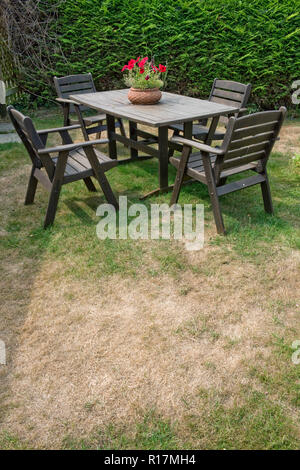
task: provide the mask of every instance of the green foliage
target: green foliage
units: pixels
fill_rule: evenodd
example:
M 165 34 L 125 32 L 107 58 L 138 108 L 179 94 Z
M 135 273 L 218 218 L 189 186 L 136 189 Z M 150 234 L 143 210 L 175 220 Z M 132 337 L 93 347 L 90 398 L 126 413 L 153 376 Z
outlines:
M 299 0 L 284 0 L 280 2 L 276 0 L 217 0 L 213 2 L 206 0 L 153 0 L 149 2 L 142 0 L 65 0 L 60 7 L 60 13 L 55 26 L 64 55 L 53 50 L 53 58 L 56 62 L 56 75 L 85 72 L 92 72 L 98 90 L 124 87 L 122 78 L 121 69 L 130 57 L 141 55 L 155 56 L 157 62 L 168 63 L 167 90 L 207 98 L 214 78 L 231 79 L 253 84 L 251 103 L 253 109 L 277 107 L 282 104 L 295 108 L 290 99 L 292 82 L 299 78 L 300 53 L 299 34 Z M 31 87 L 36 92 L 45 94 L 45 88 L 38 89 L 38 83 L 32 80 Z

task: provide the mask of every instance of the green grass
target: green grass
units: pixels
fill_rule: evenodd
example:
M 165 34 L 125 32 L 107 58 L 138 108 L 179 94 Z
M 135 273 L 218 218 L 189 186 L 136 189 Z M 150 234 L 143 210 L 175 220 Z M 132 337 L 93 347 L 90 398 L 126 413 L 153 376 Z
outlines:
M 147 450 L 156 449 L 160 450 L 175 449 L 179 449 L 180 439 L 176 436 L 176 432 L 171 424 L 161 418 L 152 411 L 151 411 L 144 416 L 144 419 L 135 426 L 133 431 L 129 432 L 125 426 L 118 428 L 109 425 L 102 429 L 97 429 L 92 435 L 87 438 L 83 438 L 79 440 L 71 435 L 67 435 L 64 439 L 62 445 L 63 449 L 80 449 L 84 450 L 93 449 L 101 450 L 110 449 L 132 449 Z
M 10 434 L 6 432 L 2 432 L 1 434 L 0 432 L 0 449 L 3 450 L 27 450 L 28 448 L 27 444 L 19 439 L 19 438 Z
M 97 429 L 89 435 L 80 438 L 74 433 L 68 433 L 61 442 L 60 448 L 67 450 L 77 450 L 136 449 L 141 450 L 212 449 L 251 449 L 280 450 L 297 449 L 299 441 L 298 432 L 294 423 L 286 415 L 282 406 L 271 401 L 264 393 L 256 391 L 249 393 L 241 388 L 239 396 L 243 403 L 228 407 L 222 403 L 222 396 L 218 396 L 214 391 L 199 391 L 199 405 L 197 414 L 186 414 L 182 423 L 171 423 L 162 418 L 152 410 L 147 413 L 142 420 L 134 426 L 117 426 L 110 425 Z M 32 448 L 29 444 L 7 433 L 1 433 L 0 438 L 0 449 L 25 449 Z M 88 412 L 91 407 L 86 407 Z
M 230 245 L 240 256 L 261 261 L 262 253 L 265 258 L 266 251 L 270 254 L 276 245 L 279 249 L 285 247 L 300 248 L 299 200 L 300 196 L 300 170 L 291 155 L 273 153 L 269 165 L 270 178 L 275 210 L 275 217 L 264 212 L 259 186 L 225 196 L 221 201 L 225 223 L 228 233 L 227 237 L 214 237 L 209 243 L 221 246 Z M 39 250 L 43 246 L 61 258 L 72 249 L 83 256 L 84 251 L 93 251 L 96 257 L 100 250 L 104 249 L 108 256 L 100 262 L 100 269 L 106 272 L 113 272 L 123 266 L 125 271 L 132 271 L 130 264 L 126 267 L 127 263 L 122 261 L 122 253 L 127 250 L 133 255 L 136 251 L 138 257 L 143 251 L 140 242 L 130 243 L 121 240 L 112 243 L 109 241 L 101 242 L 94 236 L 97 219 L 95 212 L 99 203 L 105 202 L 102 194 L 92 195 L 86 191 L 83 183 L 79 182 L 71 185 L 64 186 L 54 227 L 45 233 L 41 228 L 46 206 L 47 197 L 45 193 L 38 193 L 36 197 L 36 205 L 25 208 L 19 205 L 12 213 L 5 228 L 9 233 L 2 241 L 6 247 L 20 247 L 28 256 L 34 251 L 36 243 Z M 152 189 L 157 185 L 157 163 L 154 159 L 141 163 L 121 166 L 109 172 L 109 179 L 117 195 L 128 195 L 128 204 L 140 202 L 139 195 Z M 7 144 L 0 146 L 0 175 L 9 169 L 20 168 L 29 160 L 24 151 L 22 144 Z M 206 187 L 200 184 L 183 186 L 179 203 L 205 204 L 205 218 L 209 226 L 213 226 L 212 213 Z M 35 120 L 38 129 L 61 125 L 61 115 L 53 113 L 47 118 L 40 114 Z M 177 263 L 170 254 L 156 257 L 162 268 L 169 266 L 181 268 L 186 261 L 183 256 Z M 169 203 L 170 194 L 166 194 L 146 200 L 145 204 L 149 208 L 151 203 Z M 116 257 L 121 257 L 119 268 L 114 266 L 111 260 Z M 174 181 L 175 171 L 171 167 L 169 179 L 170 183 Z M 126 155 L 127 150 L 120 146 L 120 155 Z M 13 226 L 20 227 L 23 219 L 22 230 L 10 230 Z M 66 243 L 62 244 L 60 239 L 62 233 Z M 162 241 L 164 253 L 168 245 Z M 31 240 L 31 247 L 28 246 L 28 236 Z M 91 258 L 88 263 L 94 264 Z M 86 250 L 87 245 L 91 250 Z
M 9 233 L 0 240 L 5 249 L 17 249 L 26 256 L 33 256 L 35 251 L 46 250 L 62 260 L 73 252 L 77 260 L 86 261 L 87 272 L 103 275 L 115 272 L 136 275 L 140 272 L 143 254 L 148 251 L 149 245 L 141 241 L 115 240 L 99 240 L 95 235 L 96 225 L 99 220 L 95 213 L 98 205 L 106 201 L 101 193 L 96 195 L 86 192 L 82 182 L 63 187 L 55 224 L 52 228 L 45 231 L 41 228 L 47 202 L 47 194 L 41 191 L 37 193 L 35 205 L 24 207 L 19 203 L 9 215 L 4 229 Z M 226 196 L 221 200 L 224 215 L 225 225 L 228 231 L 228 237 L 216 236 L 209 240 L 210 244 L 223 247 L 230 246 L 240 257 L 249 258 L 255 262 L 261 262 L 276 249 L 280 251 L 285 248 L 300 248 L 299 206 L 300 193 L 299 188 L 300 175 L 290 171 L 286 155 L 274 154 L 270 167 L 270 176 L 275 208 L 275 217 L 264 213 L 259 186 Z M 142 163 L 122 166 L 109 172 L 109 177 L 116 194 L 128 195 L 129 204 L 140 202 L 137 196 L 152 189 L 157 183 L 157 161 L 151 160 Z M 177 246 L 176 253 L 168 241 L 152 241 L 150 256 L 156 260 L 158 270 L 165 271 L 187 269 L 191 266 L 185 253 Z M 205 208 L 205 219 L 209 227 L 214 227 L 209 199 L 206 188 L 198 184 L 183 187 L 180 198 L 180 203 L 203 203 Z M 23 166 L 26 160 L 22 146 L 17 144 L 10 144 L 1 149 L 2 156 L 1 160 L 2 172 Z M 146 205 L 149 209 L 150 203 L 168 203 L 170 195 L 168 194 L 146 200 Z M 174 171 L 170 170 L 170 183 L 174 178 Z M 106 257 L 100 256 L 105 251 Z
M 229 408 L 225 406 L 216 399 L 214 400 L 214 404 L 210 406 L 211 412 L 204 418 L 205 428 L 205 432 L 209 434 L 210 440 L 208 448 L 215 449 L 264 449 L 268 450 L 297 448 L 297 433 L 291 421 L 286 418 L 285 414 L 280 405 L 272 403 L 263 393 L 257 392 L 253 392 L 247 395 L 241 391 L 240 396 L 246 395 L 245 402 L 241 405 L 236 405 Z M 197 430 L 197 421 L 195 422 L 191 419 L 190 425 L 194 426 L 195 435 L 199 434 L 200 439 L 203 438 L 202 430 Z
M 136 426 L 134 433 L 130 435 L 123 430 L 109 427 L 104 430 L 99 431 L 88 440 L 83 439 L 79 441 L 74 440 L 69 436 L 65 438 L 64 443 L 65 448 L 72 449 L 163 449 L 197 448 L 214 449 L 257 449 L 261 448 L 274 450 L 279 449 L 292 449 L 297 447 L 296 433 L 292 423 L 285 415 L 279 405 L 275 405 L 266 398 L 262 393 L 255 392 L 246 398 L 244 404 L 234 406 L 229 409 L 220 403 L 217 398 L 207 397 L 205 406 L 212 411 L 202 417 L 200 408 L 198 416 L 187 416 L 184 420 L 184 426 L 189 429 L 193 437 L 192 441 L 184 441 L 180 435 L 180 430 L 177 424 L 172 426 L 154 414 L 147 415 L 143 421 Z
M 38 267 L 43 259 L 55 260 L 59 263 L 61 276 L 90 281 L 109 277 L 116 274 L 126 277 L 143 280 L 154 277 L 169 276 L 175 284 L 182 275 L 208 278 L 217 274 L 221 263 L 251 263 L 257 266 L 257 274 L 269 289 L 273 279 L 264 277 L 266 269 L 273 258 L 283 261 L 287 253 L 300 248 L 300 184 L 300 170 L 297 158 L 293 159 L 291 154 L 273 153 L 270 160 L 269 171 L 275 211 L 275 216 L 265 214 L 259 187 L 251 188 L 224 197 L 221 202 L 228 235 L 224 237 L 215 235 L 214 223 L 207 189 L 199 184 L 183 186 L 179 203 L 203 203 L 205 208 L 205 227 L 210 236 L 205 238 L 206 246 L 212 250 L 209 263 L 196 263 L 181 244 L 164 240 L 99 240 L 96 236 L 96 209 L 100 203 L 105 202 L 101 192 L 95 194 L 89 193 L 81 182 L 64 186 L 54 226 L 46 230 L 42 228 L 48 194 L 38 189 L 35 205 L 23 207 L 23 198 L 26 184 L 22 167 L 30 162 L 21 144 L 0 144 L 0 175 L 5 183 L 2 188 L 5 203 L 0 206 L 1 220 L 0 255 L 3 260 L 20 260 Z M 267 358 L 261 357 L 246 365 L 249 377 L 255 380 L 256 387 L 245 390 L 242 386 L 231 403 L 227 404 L 222 394 L 208 390 L 199 391 L 198 401 L 190 412 L 190 401 L 187 397 L 187 411 L 181 422 L 171 421 L 152 410 L 144 410 L 144 416 L 134 425 L 127 426 L 109 425 L 83 437 L 70 432 L 62 439 L 61 447 L 68 449 L 166 449 L 192 448 L 231 449 L 235 448 L 292 449 L 299 448 L 299 435 L 293 418 L 300 406 L 299 367 L 291 363 L 291 342 L 300 335 L 298 329 L 285 325 L 285 313 L 287 309 L 300 309 L 295 300 L 279 301 L 271 295 L 265 300 L 275 332 L 266 342 L 271 354 Z M 129 204 L 139 202 L 139 196 L 157 186 L 157 163 L 154 159 L 139 163 L 120 166 L 107 173 L 116 195 L 128 195 Z M 195 342 L 206 334 L 211 345 L 220 340 L 219 334 L 200 313 L 195 322 L 188 322 L 174 333 L 180 338 L 192 337 Z M 0 449 L 32 448 L 33 444 L 3 431 L 0 436 Z M 54 112 L 49 118 L 40 113 L 35 119 L 38 129 L 61 125 L 61 116 Z M 170 194 L 164 194 L 145 201 L 147 208 L 152 203 L 169 203 Z M 193 293 L 186 283 L 179 284 L 179 295 L 187 296 Z M 225 347 L 228 355 L 239 344 L 228 337 Z M 206 361 L 207 370 L 213 373 L 216 367 L 213 361 Z M 95 404 L 87 403 L 84 410 L 92 413 Z M 175 171 L 171 168 L 169 182 L 173 183 Z M 127 150 L 119 146 L 120 154 L 126 156 Z

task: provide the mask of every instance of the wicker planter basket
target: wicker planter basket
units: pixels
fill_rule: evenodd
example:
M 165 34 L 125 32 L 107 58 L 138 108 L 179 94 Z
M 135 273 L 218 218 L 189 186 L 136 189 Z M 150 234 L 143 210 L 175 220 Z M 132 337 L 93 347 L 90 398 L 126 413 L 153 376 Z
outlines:
M 130 102 L 134 104 L 147 105 L 151 105 L 156 103 L 160 100 L 162 95 L 161 91 L 157 88 L 149 89 L 142 89 L 130 88 L 130 89 L 128 93 L 128 98 Z

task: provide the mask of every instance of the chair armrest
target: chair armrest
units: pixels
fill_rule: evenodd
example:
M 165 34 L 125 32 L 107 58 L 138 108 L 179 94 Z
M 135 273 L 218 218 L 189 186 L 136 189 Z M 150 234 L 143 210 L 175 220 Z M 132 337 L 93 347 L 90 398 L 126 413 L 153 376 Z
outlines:
M 226 152 L 222 149 L 209 146 L 196 141 L 186 139 L 182 137 L 176 136 L 174 136 L 171 140 L 171 141 L 182 144 L 183 145 L 195 148 L 205 153 L 212 153 L 216 155 L 222 155 Z
M 39 135 L 49 133 L 51 133 L 63 131 L 67 131 L 80 128 L 81 127 L 80 124 L 76 124 L 69 126 L 65 126 L 57 128 L 43 129 L 36 132 L 39 134 Z
M 248 109 L 246 108 L 240 108 L 240 109 L 238 113 L 238 117 L 242 117 L 243 116 L 248 112 Z
M 76 102 L 72 100 L 65 98 L 56 98 L 56 101 L 60 103 L 61 104 L 71 104 L 79 106 L 79 103 Z
M 95 140 L 87 141 L 75 143 L 57 146 L 55 147 L 46 148 L 38 150 L 38 155 L 42 155 L 50 153 L 63 152 L 67 151 L 69 152 L 77 148 L 87 147 L 92 145 L 108 143 L 108 139 L 99 139 Z

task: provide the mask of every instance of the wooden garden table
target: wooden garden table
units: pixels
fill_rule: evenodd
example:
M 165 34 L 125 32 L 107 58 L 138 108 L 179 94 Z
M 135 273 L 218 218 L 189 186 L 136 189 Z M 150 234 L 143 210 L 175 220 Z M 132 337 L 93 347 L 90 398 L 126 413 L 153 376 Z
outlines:
M 129 102 L 127 97 L 128 89 L 81 94 L 70 94 L 70 99 L 88 107 L 106 114 L 109 145 L 109 156 L 113 159 L 117 158 L 116 140 L 130 147 L 131 158 L 119 161 L 121 163 L 154 157 L 159 158 L 159 188 L 147 195 L 155 194 L 169 189 L 168 182 L 168 129 L 171 124 L 184 123 L 184 138 L 192 139 L 192 127 L 193 121 L 212 118 L 208 135 L 205 143 L 210 144 L 221 115 L 228 115 L 237 112 L 238 108 L 214 102 L 171 93 L 163 92 L 160 102 L 154 105 L 135 105 Z M 115 118 L 124 118 L 129 120 L 129 138 L 115 133 Z M 158 128 L 158 136 L 138 128 L 138 124 Z M 138 156 L 138 150 L 145 152 L 148 156 Z M 151 147 L 153 143 L 158 143 L 158 149 Z M 144 141 L 138 141 L 138 137 L 143 137 Z

